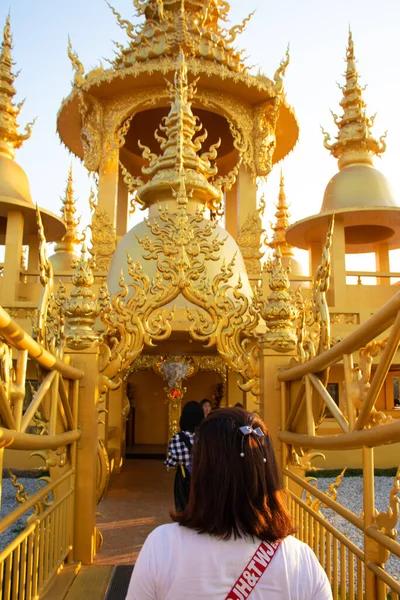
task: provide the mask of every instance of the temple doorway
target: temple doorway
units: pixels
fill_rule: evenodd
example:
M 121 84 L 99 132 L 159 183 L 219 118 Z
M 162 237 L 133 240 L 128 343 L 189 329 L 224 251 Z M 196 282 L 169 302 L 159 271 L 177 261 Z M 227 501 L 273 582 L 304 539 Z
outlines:
M 153 369 L 133 371 L 127 379 L 127 394 L 131 408 L 126 427 L 126 458 L 139 458 L 143 456 L 165 455 L 168 439 L 169 424 L 168 419 L 168 403 L 166 391 L 166 383 L 161 376 L 155 374 Z M 182 407 L 190 400 L 200 401 L 204 398 L 209 399 L 214 407 L 224 402 L 226 390 L 223 379 L 220 374 L 214 371 L 199 371 L 183 383 L 186 390 L 182 399 Z

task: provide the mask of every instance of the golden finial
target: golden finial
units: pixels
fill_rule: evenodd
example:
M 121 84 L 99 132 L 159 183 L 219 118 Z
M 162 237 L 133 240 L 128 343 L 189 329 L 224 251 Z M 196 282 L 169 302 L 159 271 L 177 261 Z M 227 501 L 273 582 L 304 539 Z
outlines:
M 273 259 L 269 258 L 266 264 L 266 271 L 269 275 L 269 287 L 271 292 L 266 301 L 260 300 L 260 313 L 266 324 L 267 330 L 263 337 L 263 341 L 264 347 L 274 349 L 275 351 L 283 353 L 291 351 L 296 347 L 297 339 L 295 323 L 298 316 L 298 310 L 292 292 L 291 294 L 289 275 L 291 267 L 282 265 L 282 254 L 279 246 L 277 246 L 274 251 Z
M 75 272 L 72 278 L 72 282 L 74 286 L 69 298 L 64 302 L 63 311 L 65 318 L 65 336 L 68 347 L 81 350 L 90 347 L 98 341 L 98 335 L 94 327 L 95 322 L 99 314 L 99 308 L 97 300 L 92 288 L 94 282 L 93 267 L 93 260 L 87 258 L 86 244 L 82 244 L 81 255 L 80 259 L 74 262 L 72 266 Z
M 290 218 L 284 184 L 284 177 L 281 169 L 280 180 L 280 189 L 278 198 L 278 202 L 276 205 L 277 210 L 275 214 L 276 220 L 275 224 L 271 224 L 271 227 L 274 233 L 271 241 L 268 245 L 275 250 L 279 246 L 283 256 L 291 258 L 294 256 L 293 247 L 286 240 L 286 232 L 290 224 L 289 218 Z
M 359 83 L 359 76 L 356 66 L 356 60 L 354 52 L 354 43 L 350 27 L 346 55 L 346 61 L 345 86 L 339 86 L 343 94 L 340 104 L 344 112 L 340 118 L 332 112 L 334 120 L 339 130 L 336 142 L 330 144 L 330 135 L 322 129 L 324 136 L 324 145 L 338 161 L 339 169 L 351 164 L 360 163 L 373 164 L 373 156 L 382 154 L 386 148 L 383 135 L 378 142 L 372 135 L 371 130 L 374 119 L 366 116 L 366 105 L 362 96 L 363 90 Z
M 73 175 L 72 164 L 69 170 L 66 188 L 64 197 L 62 200 L 63 207 L 61 212 L 66 226 L 66 232 L 61 241 L 61 242 L 56 245 L 55 250 L 72 251 L 74 250 L 74 245 L 80 243 L 81 241 L 78 231 L 78 227 L 81 219 L 76 217 L 76 200 L 74 196 L 73 179 Z
M 27 124 L 25 134 L 19 134 L 18 129 L 17 118 L 24 103 L 22 102 L 16 106 L 13 101 L 16 91 L 13 85 L 16 76 L 12 72 L 13 61 L 11 56 L 12 44 L 11 26 L 9 13 L 6 20 L 1 47 L 0 58 L 0 155 L 4 155 L 11 159 L 14 159 L 16 149 L 20 148 L 25 140 L 30 137 L 33 123 Z

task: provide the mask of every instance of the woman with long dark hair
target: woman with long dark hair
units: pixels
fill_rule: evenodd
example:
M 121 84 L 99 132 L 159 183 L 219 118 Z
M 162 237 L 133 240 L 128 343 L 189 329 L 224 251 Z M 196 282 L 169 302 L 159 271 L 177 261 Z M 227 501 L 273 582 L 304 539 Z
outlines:
M 137 560 L 128 591 L 127 600 L 243 600 L 251 595 L 251 600 L 332 600 L 332 595 L 327 577 L 311 549 L 293 537 L 294 528 L 285 503 L 285 494 L 281 486 L 278 468 L 271 441 L 265 426 L 259 417 L 240 408 L 218 409 L 204 420 L 197 431 L 193 451 L 192 475 L 189 502 L 184 510 L 171 515 L 174 523 L 158 527 L 148 537 Z

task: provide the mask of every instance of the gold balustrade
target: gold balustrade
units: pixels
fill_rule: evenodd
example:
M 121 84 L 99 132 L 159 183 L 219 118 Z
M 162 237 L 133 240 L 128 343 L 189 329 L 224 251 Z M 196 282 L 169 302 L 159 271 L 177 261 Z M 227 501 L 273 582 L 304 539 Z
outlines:
M 27 450 L 44 461 L 38 473 L 38 491 L 30 496 L 15 475 L 11 473 L 13 485 L 16 489 L 16 508 L 0 519 L 0 534 L 10 530 L 22 521 L 22 529 L 0 552 L 0 600 L 32 600 L 39 597 L 51 583 L 65 560 L 72 558 L 74 539 L 74 513 L 77 443 L 81 436 L 78 426 L 78 409 L 79 381 L 84 373 L 63 360 L 63 350 L 61 346 L 55 355 L 34 340 L 0 306 L 0 466 L 2 468 L 4 449 Z M 35 364 L 40 384 L 30 401 L 26 403 L 26 379 L 28 358 Z
M 341 598 L 374 600 L 378 599 L 399 600 L 400 584 L 384 567 L 391 555 L 400 558 L 400 547 L 396 529 L 400 512 L 400 466 L 397 472 L 385 512 L 377 512 L 375 505 L 374 474 L 374 448 L 400 442 L 400 420 L 394 420 L 377 410 L 375 405 L 390 368 L 397 359 L 400 340 L 400 292 L 371 317 L 343 340 L 310 360 L 279 371 L 278 375 L 281 385 L 281 410 L 283 429 L 279 434 L 284 483 L 288 490 L 289 508 L 298 526 L 297 537 L 311 546 L 327 573 L 332 586 L 334 600 Z M 328 492 L 320 491 L 306 472 L 318 470 L 312 464 L 313 457 L 320 451 L 337 450 L 350 452 L 361 448 L 363 457 L 363 492 L 361 517 L 341 504 L 337 497 L 342 474 Z M 345 403 L 338 407 L 325 387 L 326 375 L 330 367 L 342 361 L 344 368 Z M 358 531 L 363 541 L 361 548 L 330 522 L 323 510 L 328 508 Z M 324 408 L 336 422 L 340 433 L 328 435 L 319 431 L 323 420 Z M 372 372 L 372 360 L 376 368 Z

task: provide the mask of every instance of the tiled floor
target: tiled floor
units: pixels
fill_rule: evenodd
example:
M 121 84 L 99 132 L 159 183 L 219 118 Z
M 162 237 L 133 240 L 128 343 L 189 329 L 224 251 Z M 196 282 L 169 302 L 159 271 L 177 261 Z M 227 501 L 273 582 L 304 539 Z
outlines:
M 103 536 L 103 546 L 96 558 L 95 564 L 108 565 L 126 564 L 135 562 L 142 545 L 148 534 L 159 525 L 169 522 L 169 511 L 174 507 L 173 496 L 174 471 L 167 472 L 161 460 L 132 459 L 126 461 L 120 474 L 113 476 L 109 488 L 106 498 L 100 503 L 98 510 L 104 518 L 98 518 L 98 526 Z

